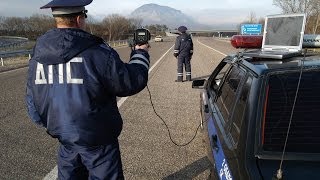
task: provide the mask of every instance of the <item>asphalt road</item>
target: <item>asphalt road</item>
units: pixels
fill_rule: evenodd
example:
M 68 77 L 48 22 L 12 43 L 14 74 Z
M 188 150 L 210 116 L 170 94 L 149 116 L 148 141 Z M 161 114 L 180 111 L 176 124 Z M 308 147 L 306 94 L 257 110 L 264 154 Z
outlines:
M 188 146 L 177 146 L 171 142 L 165 125 L 154 112 L 151 105 L 149 93 L 146 88 L 138 94 L 124 99 L 120 99 L 119 108 L 124 121 L 123 131 L 119 138 L 122 155 L 123 166 L 126 179 L 132 180 L 169 179 L 206 179 L 208 175 L 209 162 L 206 155 L 201 132 L 198 133 L 194 140 Z M 28 119 L 24 100 L 27 68 L 22 68 L 16 70 L 0 73 L 0 179 L 9 180 L 30 179 L 34 180 L 46 178 L 52 179 L 56 178 L 56 152 L 58 144 L 56 140 L 49 137 L 43 129 L 36 126 Z M 184 144 L 192 138 L 200 122 L 199 103 L 199 90 L 191 88 L 191 82 L 175 83 L 177 62 L 173 55 L 174 39 L 165 39 L 164 42 L 152 43 L 150 52 L 151 60 L 151 68 L 149 72 L 149 80 L 148 87 L 151 93 L 151 97 L 157 114 L 161 116 L 169 128 L 173 140 L 178 144 Z M 192 61 L 192 73 L 193 79 L 207 78 L 220 60 L 227 54 L 237 52 L 228 41 L 194 37 L 194 55 Z M 116 49 L 125 63 L 129 60 L 130 47 L 124 47 Z

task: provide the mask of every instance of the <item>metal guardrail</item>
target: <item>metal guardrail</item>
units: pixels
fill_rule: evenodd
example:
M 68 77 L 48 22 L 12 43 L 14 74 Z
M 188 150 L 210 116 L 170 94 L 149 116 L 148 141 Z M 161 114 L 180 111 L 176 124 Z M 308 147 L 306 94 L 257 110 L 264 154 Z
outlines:
M 14 57 L 16 56 L 25 55 L 32 54 L 32 50 L 17 50 L 19 51 L 4 52 L 0 52 L 0 58 Z
M 23 44 L 29 41 L 28 38 L 21 37 L 11 36 L 0 36 L 0 43 L 0 48 L 4 48 L 14 46 L 18 46 Z M 3 43 L 1 43 L 2 42 L 3 40 Z
M 3 58 L 15 57 L 25 55 L 29 55 L 29 58 L 31 58 L 32 52 L 32 50 L 17 50 L 15 51 L 8 51 L 0 52 L 0 62 L 1 66 L 4 66 L 4 60 Z M 128 40 L 120 40 L 118 41 L 113 41 L 107 42 L 111 47 L 115 47 L 128 46 Z
M 0 40 L 1 38 L 12 39 L 17 39 L 24 40 L 28 40 L 28 38 L 15 36 L 0 36 Z
M 32 50 L 19 50 L 15 51 L 10 51 L 0 52 L 0 58 L 14 57 L 16 56 L 32 54 Z M 127 40 L 121 40 L 117 41 L 107 42 L 111 47 L 115 47 L 124 46 L 128 44 Z
M 31 58 L 32 52 L 32 50 L 17 50 L 19 51 L 4 52 L 0 52 L 0 57 L 1 63 L 0 61 L 1 66 L 4 66 L 3 58 L 14 57 L 25 55 L 29 55 L 29 58 Z
M 128 40 L 121 40 L 117 41 L 111 41 L 107 42 L 111 47 L 115 47 L 126 46 L 128 45 Z

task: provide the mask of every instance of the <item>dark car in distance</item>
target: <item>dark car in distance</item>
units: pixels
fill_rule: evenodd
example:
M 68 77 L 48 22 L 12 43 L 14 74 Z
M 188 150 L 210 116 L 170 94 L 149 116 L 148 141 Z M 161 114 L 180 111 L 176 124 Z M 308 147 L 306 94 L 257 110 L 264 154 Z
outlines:
M 307 179 L 320 179 L 320 56 L 308 53 L 293 56 L 288 58 L 278 59 L 255 56 L 255 53 L 249 53 L 245 52 L 225 57 L 214 70 L 208 79 L 193 80 L 193 88 L 202 88 L 200 101 L 201 107 L 202 121 L 204 125 L 204 136 L 208 151 L 208 157 L 212 164 L 210 179 L 219 179 L 236 180 L 283 179 L 296 180 Z

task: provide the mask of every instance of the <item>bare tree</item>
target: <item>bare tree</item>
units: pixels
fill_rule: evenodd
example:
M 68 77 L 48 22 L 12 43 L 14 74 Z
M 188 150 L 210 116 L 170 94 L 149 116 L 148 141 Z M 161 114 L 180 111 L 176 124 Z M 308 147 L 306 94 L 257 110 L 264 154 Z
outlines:
M 89 15 L 88 16 L 86 20 L 86 30 L 92 34 L 98 34 L 94 31 L 96 31 L 96 26 L 94 26 L 98 23 L 97 22 L 94 18 L 93 16 Z
M 117 40 L 120 38 L 121 34 L 125 33 L 130 27 L 130 22 L 124 17 L 118 14 L 112 14 L 103 19 L 102 24 L 103 26 L 106 30 L 105 35 L 109 36 L 108 37 L 108 40 L 111 41 Z
M 276 6 L 277 6 L 282 9 L 283 13 L 287 14 L 290 13 L 302 13 L 306 14 L 307 30 L 309 29 L 313 29 L 313 33 L 315 28 L 316 30 L 318 26 L 319 17 L 318 19 L 319 10 L 319 0 L 273 0 L 273 4 Z M 310 19 L 317 19 L 317 20 L 310 21 Z M 316 18 L 314 17 L 315 15 L 316 17 Z
M 105 29 L 104 36 L 105 37 L 107 37 L 107 40 L 110 41 L 118 40 L 122 39 L 126 39 L 133 33 L 135 29 L 141 27 L 141 24 L 142 20 L 140 19 L 128 19 L 120 15 L 116 14 L 112 14 L 103 19 L 102 23 L 101 23 L 103 28 Z
M 5 17 L 4 16 L 0 16 L 0 30 L 4 30 L 4 23 Z
M 135 29 L 141 28 L 142 20 L 143 19 L 131 18 L 128 19 L 120 15 L 116 14 L 112 14 L 104 18 L 102 22 L 99 22 L 90 15 L 87 20 L 87 25 L 85 30 L 95 35 L 103 38 L 108 41 L 121 40 L 126 39 L 130 36 L 132 36 Z M 55 26 L 54 20 L 52 16 L 43 15 L 39 14 L 35 14 L 30 17 L 8 17 L 0 16 L 0 35 L 17 36 L 21 36 L 26 37 L 33 40 L 43 34 L 47 31 Z M 167 28 L 166 26 L 158 25 L 155 27 L 160 31 L 159 29 Z
M 29 38 L 34 39 L 35 39 L 42 34 L 43 34 L 50 29 L 54 27 L 55 27 L 55 23 L 53 17 L 46 15 L 39 14 L 35 14 L 30 17 L 31 18 L 26 19 L 26 24 L 28 24 L 28 34 Z
M 34 15 L 30 17 L 0 17 L 0 35 L 15 36 L 19 36 L 26 37 L 33 40 L 53 27 L 54 27 L 54 22 L 52 17 L 45 15 Z
M 313 9 L 312 8 L 311 16 L 309 20 L 309 24 L 310 32 L 314 34 L 316 34 L 318 32 L 318 28 L 320 24 L 320 1 L 314 1 L 312 5 Z M 311 26 L 312 25 L 314 26 Z
M 282 9 L 283 13 L 287 14 L 290 13 L 306 13 L 307 15 L 308 16 L 311 11 L 312 7 L 312 5 L 314 2 L 319 0 L 273 0 L 273 4 L 276 6 L 277 6 Z
M 165 31 L 169 29 L 168 28 L 166 25 L 156 24 L 150 24 L 152 25 L 147 25 L 146 27 L 150 32 L 153 36 L 160 35 L 164 36 L 166 35 Z
M 130 28 L 134 30 L 135 29 L 142 27 L 142 22 L 144 21 L 140 18 L 129 18 L 128 20 L 130 23 L 132 27 Z
M 22 27 L 22 18 L 16 17 L 9 17 L 5 19 L 3 24 L 5 29 L 9 30 L 13 33 L 17 33 L 17 32 L 21 31 Z
M 256 23 L 257 21 L 256 14 L 252 11 L 251 11 L 248 18 L 248 23 Z
M 157 30 L 157 29 L 156 25 L 149 25 L 145 27 L 150 31 L 150 33 L 154 36 L 158 35 Z

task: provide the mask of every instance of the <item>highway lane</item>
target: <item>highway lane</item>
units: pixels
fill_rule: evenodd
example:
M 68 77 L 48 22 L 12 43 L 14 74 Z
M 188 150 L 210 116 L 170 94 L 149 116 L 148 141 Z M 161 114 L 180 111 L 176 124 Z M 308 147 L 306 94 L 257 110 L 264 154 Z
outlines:
M 53 139 L 49 138 L 43 129 L 38 128 L 31 123 L 27 116 L 24 102 L 24 98 L 26 78 L 27 68 L 17 70 L 0 74 L 0 121 L 0 175 L 1 179 L 41 179 L 47 172 L 51 170 L 52 166 L 55 162 L 56 143 Z
M 208 173 L 208 161 L 205 156 L 205 151 L 199 133 L 191 144 L 185 147 L 176 147 L 170 140 L 166 129 L 163 123 L 154 113 L 151 106 L 148 93 L 146 89 L 140 93 L 127 99 L 120 108 L 121 113 L 124 120 L 124 128 L 120 138 L 120 144 L 122 152 L 125 175 L 127 179 L 203 179 Z M 25 87 L 27 68 L 8 72 L 0 73 L 0 137 L 0 179 L 43 179 L 56 165 L 56 154 L 57 142 L 46 134 L 43 129 L 33 125 L 27 116 L 24 101 Z M 156 110 L 167 122 L 174 140 L 180 143 L 188 141 L 193 135 L 199 123 L 199 91 L 191 89 L 191 81 L 178 84 L 174 82 L 176 75 L 176 59 L 172 57 L 173 52 L 172 48 L 167 55 L 163 56 L 174 44 L 174 39 L 170 38 L 161 43 L 151 43 L 151 66 L 162 57 L 160 62 L 149 75 L 149 86 Z M 192 62 L 194 79 L 207 77 L 218 62 L 222 59 L 223 55 L 216 52 L 200 44 L 195 37 L 195 52 Z M 226 53 L 231 51 L 230 44 L 206 38 L 199 38 L 200 42 Z M 125 62 L 129 59 L 130 48 L 125 47 L 116 49 Z
M 226 39 L 221 39 L 210 37 L 199 37 L 199 41 L 204 44 L 214 49 L 224 53 L 225 54 L 231 54 L 237 52 L 235 48 L 231 46 L 230 41 Z
M 155 114 L 152 109 L 148 93 L 145 89 L 144 91 L 139 94 L 128 99 L 120 109 L 125 121 L 123 132 L 120 137 L 120 142 L 122 146 L 123 161 L 125 170 L 125 176 L 129 179 L 206 179 L 208 175 L 208 169 L 209 163 L 206 157 L 206 151 L 202 142 L 201 136 L 199 133 L 195 140 L 187 146 L 183 147 L 178 147 L 170 141 L 166 127 Z M 149 86 L 155 108 L 157 112 L 166 122 L 171 132 L 172 138 L 177 144 L 183 144 L 187 142 L 191 139 L 200 123 L 199 104 L 199 91 L 191 88 L 191 82 L 175 83 L 176 75 L 176 59 L 169 53 L 162 61 L 158 68 L 154 71 L 149 79 Z M 195 47 L 195 53 L 192 62 L 192 67 L 193 79 L 206 78 L 217 64 L 224 56 L 200 44 L 195 37 L 194 41 Z

